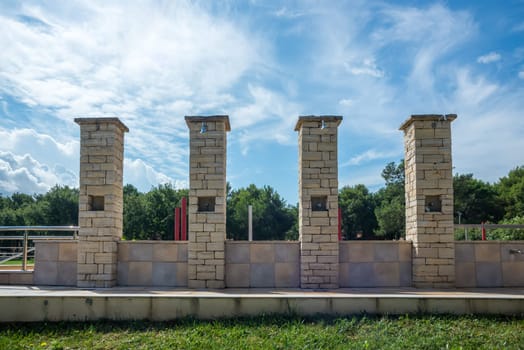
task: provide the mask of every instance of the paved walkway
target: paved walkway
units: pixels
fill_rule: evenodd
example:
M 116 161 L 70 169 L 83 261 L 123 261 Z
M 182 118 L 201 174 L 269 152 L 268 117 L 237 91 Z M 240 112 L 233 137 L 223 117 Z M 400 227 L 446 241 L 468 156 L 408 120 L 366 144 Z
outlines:
M 433 297 L 444 298 L 495 298 L 524 299 L 524 288 L 505 288 L 443 289 L 392 288 L 343 288 L 331 290 L 276 289 L 255 288 L 249 289 L 192 290 L 184 288 L 120 287 L 97 289 L 90 289 L 70 287 L 44 286 L 21 286 L 5 285 L 0 287 L 0 297 L 7 296 L 103 296 L 159 296 L 182 297 L 186 296 L 197 297 L 224 297 L 228 298 L 235 297 L 294 297 L 313 298 L 318 297 L 322 298 L 359 297 L 416 298 Z

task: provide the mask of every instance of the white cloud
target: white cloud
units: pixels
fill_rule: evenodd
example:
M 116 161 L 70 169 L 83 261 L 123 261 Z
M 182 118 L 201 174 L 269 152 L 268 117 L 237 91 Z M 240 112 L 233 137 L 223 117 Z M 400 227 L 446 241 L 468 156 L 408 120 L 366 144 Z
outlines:
M 384 159 L 394 157 L 397 155 L 397 152 L 387 152 L 379 151 L 371 149 L 364 152 L 353 157 L 348 161 L 340 164 L 340 167 L 353 166 L 360 165 L 364 163 L 378 159 Z
M 501 59 L 501 55 L 499 53 L 495 52 L 490 52 L 490 53 L 478 57 L 477 60 L 478 63 L 487 64 L 499 61 Z
M 457 85 L 455 97 L 457 106 L 463 108 L 467 105 L 471 105 L 475 106 L 485 101 L 496 92 L 499 88 L 497 84 L 486 81 L 486 79 L 481 76 L 474 78 L 472 78 L 468 70 L 462 69 L 457 72 Z
M 297 18 L 303 16 L 304 14 L 303 12 L 293 11 L 284 6 L 285 7 L 282 7 L 276 11 L 274 13 L 275 16 L 284 18 L 291 19 Z
M 300 114 L 301 107 L 294 103 L 289 101 L 283 96 L 273 91 L 267 89 L 261 86 L 249 84 L 248 89 L 251 99 L 250 103 L 239 107 L 233 110 L 231 116 L 231 123 L 234 128 L 238 130 L 237 135 L 232 135 L 232 142 L 239 141 L 242 148 L 242 154 L 246 155 L 251 144 L 255 142 L 266 141 L 273 141 L 283 144 L 290 144 L 296 139 L 293 131 L 297 118 Z
M 354 101 L 351 99 L 342 99 L 338 101 L 339 105 L 346 107 L 349 107 L 354 104 Z
M 51 168 L 45 164 L 42 164 L 34 159 L 28 154 L 21 156 L 15 155 L 10 152 L 6 152 L 0 151 L 0 194 L 9 195 L 15 192 L 31 193 L 43 193 L 56 184 L 63 184 L 75 187 L 76 176 L 71 172 L 62 168 Z
M 172 183 L 176 189 L 189 188 L 187 180 L 176 180 L 160 172 L 156 171 L 153 167 L 146 163 L 141 159 L 124 159 L 124 182 L 132 184 L 139 190 L 143 192 L 147 192 L 153 187 L 159 184 Z
M 9 193 L 18 191 L 26 193 L 43 193 L 56 184 L 62 184 L 78 188 L 79 142 L 72 140 L 61 142 L 48 135 L 39 133 L 32 129 L 20 129 L 8 130 L 0 128 L 0 159 L 2 163 L 0 171 L 0 192 Z
M 364 59 L 362 63 L 357 65 L 353 65 L 349 63 L 346 63 L 345 66 L 348 71 L 349 72 L 354 75 L 366 75 L 377 78 L 380 78 L 384 76 L 384 72 L 379 68 L 377 66 L 374 59 Z
M 180 170 L 187 162 L 187 130 L 183 115 L 216 113 L 237 102 L 230 91 L 243 77 L 257 71 L 263 62 L 265 66 L 271 65 L 271 58 L 267 56 L 265 45 L 256 33 L 251 33 L 246 27 L 231 20 L 230 16 L 215 13 L 204 4 L 187 1 L 167 2 L 94 2 L 85 0 L 61 6 L 50 4 L 45 6 L 29 5 L 20 6 L 20 16 L 0 15 L 0 25 L 4 35 L 0 36 L 2 51 L 0 55 L 0 91 L 35 109 L 45 110 L 68 123 L 76 116 L 117 116 L 132 130 L 127 136 L 126 152 L 133 158 L 147 158 L 149 164 L 164 173 L 176 168 L 174 177 L 178 179 L 187 175 Z
M 435 65 L 453 50 L 463 43 L 476 32 L 476 25 L 472 17 L 468 12 L 460 11 L 452 11 L 439 3 L 426 8 L 404 7 L 400 6 L 396 7 L 390 6 L 385 8 L 382 12 L 385 22 L 390 24 L 374 32 L 373 36 L 381 45 L 386 46 L 396 42 L 404 44 L 403 57 L 408 59 L 412 57 L 412 66 L 408 82 L 417 90 L 424 89 L 430 94 L 434 87 L 437 73 Z
M 520 79 L 524 79 L 524 69 L 523 71 L 519 71 L 518 76 Z

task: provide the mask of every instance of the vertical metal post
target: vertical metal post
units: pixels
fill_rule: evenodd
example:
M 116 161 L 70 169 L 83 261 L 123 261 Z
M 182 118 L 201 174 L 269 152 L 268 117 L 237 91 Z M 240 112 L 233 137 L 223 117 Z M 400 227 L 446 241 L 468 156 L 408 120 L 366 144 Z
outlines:
M 248 241 L 253 241 L 253 235 L 252 218 L 252 205 L 248 205 Z
M 179 241 L 180 239 L 180 226 L 181 228 L 180 221 L 181 212 L 180 208 L 175 208 L 174 233 L 174 239 L 175 241 Z
M 27 270 L 27 266 L 28 242 L 28 231 L 24 231 L 23 250 L 23 255 L 22 270 L 25 271 Z
M 187 240 L 187 198 L 183 196 L 182 201 L 181 205 L 182 205 L 181 211 L 182 209 L 181 216 L 181 222 L 182 240 L 185 241 Z
M 342 239 L 342 210 L 339 206 L 338 211 L 338 240 L 341 241 Z

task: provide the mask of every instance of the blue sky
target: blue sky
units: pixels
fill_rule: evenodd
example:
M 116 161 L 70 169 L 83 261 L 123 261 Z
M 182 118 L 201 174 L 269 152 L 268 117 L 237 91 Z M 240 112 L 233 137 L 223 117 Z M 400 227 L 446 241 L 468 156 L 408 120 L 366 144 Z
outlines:
M 171 182 L 178 187 L 188 187 L 188 133 L 184 115 L 229 114 L 232 129 L 228 136 L 228 179 L 235 189 L 251 184 L 273 186 L 290 204 L 297 201 L 298 154 L 296 133 L 293 129 L 299 115 L 327 114 L 345 117 L 339 129 L 339 186 L 363 183 L 374 191 L 384 185 L 379 173 L 387 163 L 403 158 L 403 135 L 397 128 L 410 114 L 457 113 L 459 118 L 453 123 L 453 152 L 455 173 L 473 173 L 476 177 L 493 183 L 515 166 L 524 164 L 524 0 L 491 1 L 289 1 L 82 1 L 0 1 L 0 193 L 8 195 L 14 192 L 41 193 L 58 183 L 78 187 L 79 127 L 72 121 L 76 117 L 119 117 L 131 130 L 126 135 L 124 181 L 146 191 L 158 183 Z

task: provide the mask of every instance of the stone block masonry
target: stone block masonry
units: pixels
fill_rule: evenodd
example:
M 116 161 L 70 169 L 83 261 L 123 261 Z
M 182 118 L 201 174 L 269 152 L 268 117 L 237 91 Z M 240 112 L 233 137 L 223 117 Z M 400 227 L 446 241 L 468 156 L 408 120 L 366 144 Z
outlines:
M 188 213 L 189 217 L 188 252 L 188 287 L 197 289 L 210 288 L 225 288 L 225 251 L 226 229 L 226 154 L 227 132 L 230 131 L 229 116 L 187 116 L 185 119 L 190 131 L 190 184 Z
M 406 239 L 413 241 L 412 279 L 415 287 L 433 287 L 438 288 L 455 286 L 455 253 L 453 217 L 453 191 L 451 133 L 451 123 L 457 116 L 453 114 L 446 115 L 413 115 L 399 127 L 404 133 L 405 155 L 406 234 Z
M 130 130 L 117 118 L 78 118 L 74 121 L 80 125 L 81 138 L 80 151 L 79 217 L 79 239 L 77 253 L 77 287 L 103 288 L 116 286 L 117 280 L 117 242 L 122 238 L 123 224 L 123 157 L 124 133 Z
M 338 168 L 337 141 L 338 127 L 342 120 L 342 116 L 300 116 L 294 130 L 299 132 L 299 230 L 300 252 L 300 282 L 301 288 L 338 288 L 339 280 L 338 209 Z

